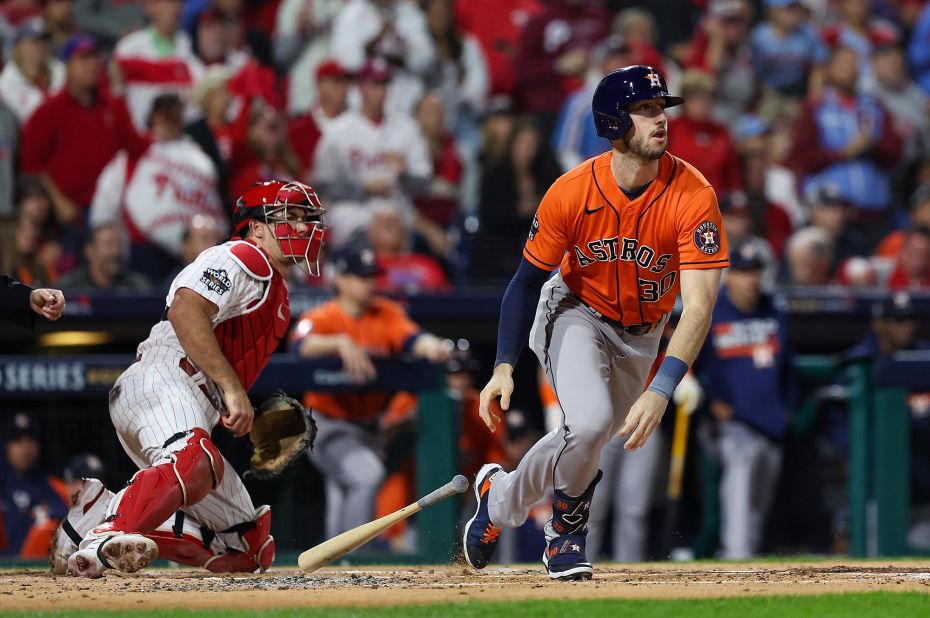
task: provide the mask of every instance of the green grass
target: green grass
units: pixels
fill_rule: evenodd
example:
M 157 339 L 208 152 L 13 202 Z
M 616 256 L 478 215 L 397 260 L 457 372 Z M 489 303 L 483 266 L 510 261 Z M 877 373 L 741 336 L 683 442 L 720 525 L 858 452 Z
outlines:
M 123 612 L 92 610 L 20 611 L 0 611 L 1 618 L 114 618 L 121 616 L 136 618 L 177 618 L 189 616 L 199 618 L 356 618 L 472 618 L 495 617 L 570 618 L 576 616 L 587 618 L 651 618 L 667 616 L 677 618 L 804 618 L 917 617 L 930 615 L 930 595 L 914 592 L 872 592 L 808 596 L 764 596 L 715 599 L 659 600 L 618 600 L 487 602 L 470 601 L 453 604 L 364 608 L 272 609 L 251 611 L 241 610 L 135 610 Z

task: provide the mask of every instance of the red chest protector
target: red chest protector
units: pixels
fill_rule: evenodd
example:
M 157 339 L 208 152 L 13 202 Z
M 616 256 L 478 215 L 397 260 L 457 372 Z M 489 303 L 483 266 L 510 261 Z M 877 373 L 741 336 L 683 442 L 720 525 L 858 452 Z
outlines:
M 290 314 L 288 290 L 283 277 L 271 267 L 269 259 L 263 250 L 248 241 L 234 243 L 230 256 L 239 263 L 251 277 L 261 282 L 264 287 L 263 296 L 251 303 L 244 313 L 221 322 L 215 326 L 215 333 L 222 352 L 232 366 L 244 388 L 249 391 L 287 331 L 290 324 Z

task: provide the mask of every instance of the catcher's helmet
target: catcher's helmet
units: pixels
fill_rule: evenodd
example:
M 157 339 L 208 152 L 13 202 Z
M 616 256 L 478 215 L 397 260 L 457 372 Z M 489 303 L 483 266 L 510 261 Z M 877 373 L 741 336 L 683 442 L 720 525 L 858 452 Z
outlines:
M 606 75 L 598 84 L 593 95 L 592 108 L 597 135 L 611 140 L 619 140 L 628 132 L 632 125 L 632 120 L 626 110 L 627 106 L 639 101 L 657 98 L 664 98 L 667 108 L 679 105 L 685 100 L 681 97 L 671 96 L 668 92 L 664 77 L 652 67 L 645 65 L 633 65 L 616 70 Z
M 233 238 L 242 237 L 250 219 L 256 219 L 270 226 L 284 256 L 298 263 L 305 262 L 311 274 L 319 276 L 319 259 L 322 248 L 325 226 L 323 216 L 325 211 L 314 189 L 308 185 L 294 181 L 273 180 L 258 183 L 244 193 L 236 202 L 233 217 Z M 292 224 L 296 221 L 287 214 L 287 208 L 298 208 L 304 210 L 304 218 L 298 221 L 306 225 L 306 231 L 301 233 Z

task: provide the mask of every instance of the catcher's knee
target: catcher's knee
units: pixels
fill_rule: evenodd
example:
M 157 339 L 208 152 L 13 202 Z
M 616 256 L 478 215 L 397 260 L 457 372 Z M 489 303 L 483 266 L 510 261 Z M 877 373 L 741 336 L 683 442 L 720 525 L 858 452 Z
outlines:
M 191 506 L 204 498 L 222 482 L 224 471 L 224 459 L 206 431 L 200 428 L 195 428 L 182 448 L 171 454 L 173 471 L 181 488 L 183 506 Z

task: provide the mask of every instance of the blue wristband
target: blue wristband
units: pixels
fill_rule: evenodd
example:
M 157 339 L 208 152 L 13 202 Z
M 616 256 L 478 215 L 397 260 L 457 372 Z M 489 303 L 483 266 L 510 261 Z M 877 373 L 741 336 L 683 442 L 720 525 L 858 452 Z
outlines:
M 670 400 L 675 389 L 686 374 L 688 370 L 688 365 L 680 359 L 673 356 L 666 356 L 649 386 L 647 390 L 662 395 L 666 400 Z

